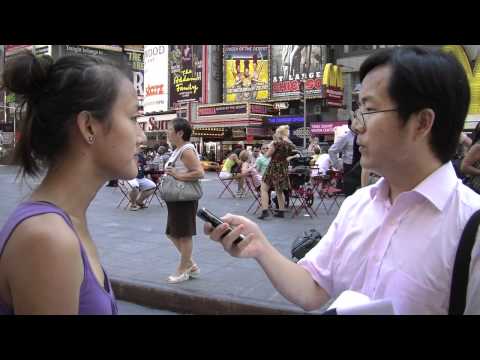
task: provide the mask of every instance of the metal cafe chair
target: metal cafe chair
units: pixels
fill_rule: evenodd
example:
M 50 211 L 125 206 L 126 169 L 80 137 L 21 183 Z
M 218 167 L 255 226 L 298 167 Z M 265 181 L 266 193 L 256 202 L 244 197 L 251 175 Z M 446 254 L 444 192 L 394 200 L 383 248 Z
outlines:
M 227 191 L 230 193 L 233 198 L 236 198 L 235 194 L 230 187 L 235 180 L 236 182 L 236 179 L 232 178 L 224 179 L 220 178 L 220 172 L 217 172 L 217 177 L 224 187 L 223 191 L 221 191 L 218 197 L 219 198 L 221 198 L 223 194 Z
M 254 199 L 247 210 L 247 214 L 255 205 L 257 205 L 253 213 L 254 215 L 261 207 L 261 192 L 254 188 L 252 176 L 249 176 L 245 178 L 246 185 L 248 190 L 252 195 Z
M 160 198 L 159 194 L 160 180 L 164 173 L 163 171 L 155 171 L 154 175 L 159 175 L 154 177 L 152 175 L 152 179 L 156 184 L 156 186 L 154 191 L 146 201 L 147 206 L 151 206 L 150 205 L 154 197 L 158 200 L 159 203 L 162 208 L 164 207 L 164 203 L 162 199 Z
M 317 211 L 322 205 L 325 210 L 327 216 L 335 205 L 340 208 L 342 202 L 341 198 L 344 198 L 343 190 L 337 188 L 336 183 L 341 180 L 342 176 L 340 172 L 333 171 L 329 171 L 324 177 L 323 175 L 321 184 L 316 191 L 319 196 L 319 203 L 315 210 Z M 328 199 L 332 200 L 331 204 L 327 208 L 326 200 Z
M 317 216 L 316 211 L 312 207 L 314 199 L 314 187 L 304 180 L 307 180 L 301 175 L 293 173 L 289 174 L 291 185 L 291 193 L 290 197 L 292 200 L 290 205 L 293 211 L 292 218 L 301 212 L 302 208 L 310 217 Z
M 132 189 L 131 185 L 129 184 L 127 180 L 118 180 L 118 189 L 121 191 L 122 197 L 119 203 L 118 202 L 117 208 L 119 208 L 124 201 L 127 200 L 127 203 L 124 209 L 127 209 L 131 202 L 129 195 Z

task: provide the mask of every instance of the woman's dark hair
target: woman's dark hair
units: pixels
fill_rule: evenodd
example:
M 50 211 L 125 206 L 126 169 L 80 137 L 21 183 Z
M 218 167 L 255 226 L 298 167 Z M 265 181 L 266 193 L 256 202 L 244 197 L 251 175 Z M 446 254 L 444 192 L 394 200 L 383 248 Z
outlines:
M 2 77 L 2 87 L 18 95 L 23 99 L 17 111 L 21 119 L 21 137 L 15 148 L 12 163 L 20 166 L 19 174 L 33 176 L 38 175 L 42 167 L 50 167 L 54 165 L 69 143 L 69 131 L 78 113 L 82 111 L 88 111 L 97 119 L 104 122 L 108 130 L 110 125 L 110 113 L 119 91 L 119 85 L 122 78 L 128 78 L 126 73 L 112 63 L 97 57 L 75 55 L 63 57 L 55 61 L 50 56 L 35 57 L 31 52 L 26 51 L 6 63 Z
M 470 89 L 467 77 L 462 66 L 452 55 L 439 51 L 433 51 L 414 46 L 383 49 L 376 52 L 366 59 L 360 68 L 360 80 L 362 81 L 368 73 L 378 66 L 389 65 L 392 71 L 388 90 L 389 95 L 397 105 L 400 118 L 406 123 L 410 115 L 429 107 L 435 112 L 435 118 L 431 133 L 430 144 L 433 152 L 442 163 L 446 163 L 454 157 L 460 133 L 463 129 L 470 101 Z
M 183 118 L 178 117 L 174 119 L 173 118 L 172 123 L 175 132 L 183 131 L 183 134 L 182 139 L 185 141 L 189 141 L 191 137 L 192 132 L 192 128 L 190 124 L 187 120 Z

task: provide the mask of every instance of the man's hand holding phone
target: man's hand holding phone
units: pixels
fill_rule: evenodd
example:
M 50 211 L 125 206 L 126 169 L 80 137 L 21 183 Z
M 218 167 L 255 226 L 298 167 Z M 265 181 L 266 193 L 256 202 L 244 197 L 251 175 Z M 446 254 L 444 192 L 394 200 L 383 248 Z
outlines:
M 248 258 L 258 258 L 262 253 L 268 242 L 263 233 L 257 225 L 245 217 L 228 214 L 221 218 L 220 218 L 224 223 L 217 226 L 218 227 L 213 227 L 210 222 L 205 222 L 204 229 L 205 234 L 209 235 L 211 239 L 221 243 L 226 251 L 231 255 L 235 257 Z M 237 242 L 238 237 L 243 234 L 244 238 L 242 241 Z M 229 228 L 231 230 L 228 234 Z

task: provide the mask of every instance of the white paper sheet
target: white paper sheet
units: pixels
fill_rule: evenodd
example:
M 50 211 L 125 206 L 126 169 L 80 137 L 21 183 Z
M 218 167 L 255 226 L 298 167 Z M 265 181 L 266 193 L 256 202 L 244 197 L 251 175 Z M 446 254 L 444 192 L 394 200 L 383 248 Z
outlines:
M 361 293 L 350 290 L 348 290 L 341 293 L 337 299 L 330 305 L 329 310 L 335 308 L 338 315 L 395 315 L 392 302 L 389 300 L 384 299 L 376 300 L 372 300 L 367 296 Z

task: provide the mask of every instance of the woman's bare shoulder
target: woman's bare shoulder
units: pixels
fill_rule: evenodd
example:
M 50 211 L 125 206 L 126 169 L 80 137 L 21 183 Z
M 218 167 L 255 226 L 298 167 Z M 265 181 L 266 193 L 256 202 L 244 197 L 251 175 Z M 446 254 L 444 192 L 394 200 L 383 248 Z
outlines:
M 47 213 L 28 218 L 18 225 L 11 235 L 10 239 L 5 249 L 5 256 L 13 255 L 15 257 L 33 256 L 40 255 L 47 257 L 52 256 L 60 256 L 77 253 L 79 250 L 79 245 L 78 240 L 74 232 L 60 215 L 53 213 Z

